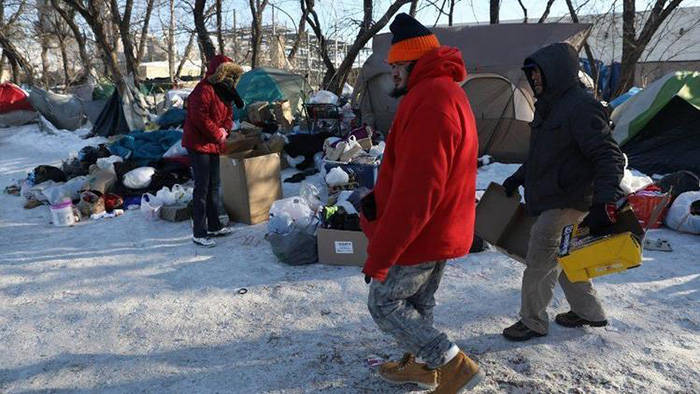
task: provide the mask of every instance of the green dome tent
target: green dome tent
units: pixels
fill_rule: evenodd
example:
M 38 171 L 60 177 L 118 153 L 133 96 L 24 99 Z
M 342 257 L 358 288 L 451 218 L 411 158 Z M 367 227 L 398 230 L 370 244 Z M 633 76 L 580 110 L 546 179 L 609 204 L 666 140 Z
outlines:
M 256 102 L 262 101 L 271 102 L 283 100 L 289 100 L 294 117 L 301 111 L 301 106 L 311 92 L 311 87 L 302 76 L 290 73 L 286 71 L 272 68 L 256 68 L 243 74 L 240 79 L 236 88 L 241 98 L 245 101 L 246 105 Z M 246 118 L 247 111 L 244 109 L 242 112 Z

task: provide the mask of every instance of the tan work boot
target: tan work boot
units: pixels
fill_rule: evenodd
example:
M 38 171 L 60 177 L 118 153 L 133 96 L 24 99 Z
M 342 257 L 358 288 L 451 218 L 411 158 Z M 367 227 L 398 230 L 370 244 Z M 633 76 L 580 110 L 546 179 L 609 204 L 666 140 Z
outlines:
M 437 381 L 438 385 L 436 389 L 431 393 L 435 394 L 456 394 L 464 390 L 471 390 L 483 380 L 486 375 L 481 368 L 472 360 L 461 351 L 448 363 L 437 369 L 438 377 Z
M 437 372 L 427 368 L 426 364 L 416 362 L 414 354 L 406 353 L 400 362 L 386 362 L 381 365 L 379 369 L 379 376 L 384 380 L 393 384 L 399 384 L 412 383 L 426 389 L 433 389 L 437 387 Z

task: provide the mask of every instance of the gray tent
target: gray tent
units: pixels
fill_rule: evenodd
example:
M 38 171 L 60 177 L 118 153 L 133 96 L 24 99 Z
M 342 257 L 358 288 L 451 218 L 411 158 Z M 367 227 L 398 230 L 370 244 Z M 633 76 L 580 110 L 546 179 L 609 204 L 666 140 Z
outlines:
M 534 98 L 521 69 L 524 59 L 537 50 L 552 43 L 567 41 L 579 50 L 591 29 L 590 24 L 500 24 L 451 27 L 440 27 L 431 29 L 437 36 L 441 44 L 456 47 L 462 52 L 469 76 L 462 84 L 469 98 L 476 117 L 480 143 L 480 155 L 488 154 L 502 162 L 521 162 L 525 160 L 529 147 L 529 128 L 527 123 L 532 120 Z M 389 66 L 385 61 L 390 46 L 391 34 L 381 34 L 373 39 L 373 53 L 362 67 L 353 98 L 353 105 L 360 108 L 363 121 L 383 132 L 388 132 L 399 100 L 391 98 L 388 93 L 393 87 Z
M 66 95 L 58 94 L 36 87 L 32 87 L 28 99 L 32 106 L 39 112 L 58 129 L 75 130 L 81 127 L 84 123 L 86 119 L 81 101 L 72 95 Z

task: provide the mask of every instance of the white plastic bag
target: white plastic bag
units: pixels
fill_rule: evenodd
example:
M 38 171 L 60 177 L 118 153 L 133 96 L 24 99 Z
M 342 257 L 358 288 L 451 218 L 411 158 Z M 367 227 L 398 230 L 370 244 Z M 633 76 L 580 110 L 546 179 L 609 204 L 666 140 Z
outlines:
M 171 190 L 175 198 L 175 204 L 185 204 L 189 203 L 192 199 L 193 195 L 193 188 L 186 188 L 178 184 L 174 184 Z
M 631 170 L 625 169 L 623 178 L 620 183 L 620 187 L 626 194 L 630 194 L 642 189 L 649 185 L 653 183 L 653 180 L 649 177 L 642 174 L 634 174 Z
M 116 162 L 123 162 L 123 158 L 119 156 L 115 155 L 113 155 L 108 157 L 102 158 L 98 158 L 96 163 L 98 168 L 102 170 L 108 169 L 112 167 Z
M 140 167 L 129 172 L 124 175 L 123 182 L 124 186 L 131 189 L 140 189 L 148 187 L 151 183 L 152 177 L 155 173 L 155 169 L 152 167 Z
M 159 219 L 159 214 L 162 204 L 158 201 L 157 197 L 149 193 L 147 193 L 142 196 L 141 202 L 140 209 L 146 220 L 154 221 Z
M 333 167 L 328 173 L 325 178 L 326 182 L 329 186 L 335 186 L 349 183 L 349 174 L 345 172 L 342 168 L 338 167 Z
M 182 147 L 181 142 L 181 140 L 179 140 L 168 149 L 163 155 L 164 158 L 185 157 L 188 155 L 186 148 Z
M 46 199 L 52 205 L 57 205 L 65 198 L 72 200 L 76 200 L 80 198 L 80 192 L 89 187 L 89 181 L 87 177 L 83 176 L 78 176 L 64 183 L 56 184 L 43 190 L 43 194 Z
M 166 206 L 176 205 L 176 196 L 169 188 L 164 186 L 163 188 L 156 193 L 156 198 L 161 205 Z
M 314 213 L 306 200 L 298 196 L 275 201 L 270 208 L 268 229 L 270 233 L 279 234 L 285 234 L 292 230 L 293 225 L 300 226 L 307 226 L 313 217 Z
M 667 227 L 677 231 L 695 234 L 700 234 L 700 215 L 693 215 L 691 212 L 692 205 L 700 200 L 700 191 L 693 191 L 680 194 L 673 203 L 667 214 L 664 223 Z
M 337 104 L 339 99 L 337 95 L 329 91 L 324 90 L 320 90 L 312 95 L 309 101 L 310 104 Z
M 385 148 L 386 145 L 384 141 L 382 141 L 378 144 L 369 149 L 369 153 L 372 157 L 376 158 L 384 154 Z

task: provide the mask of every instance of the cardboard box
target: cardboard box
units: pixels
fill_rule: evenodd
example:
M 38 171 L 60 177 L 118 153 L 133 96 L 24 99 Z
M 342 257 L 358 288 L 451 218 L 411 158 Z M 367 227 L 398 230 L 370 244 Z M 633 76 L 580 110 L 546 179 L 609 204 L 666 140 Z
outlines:
M 363 232 L 355 231 L 347 231 L 319 228 L 317 231 L 319 262 L 334 265 L 346 265 L 363 266 L 367 258 L 367 252 L 368 240 Z
M 248 120 L 253 124 L 262 124 L 273 119 L 271 109 L 268 102 L 260 101 L 248 105 Z
M 282 198 L 282 189 L 280 169 L 280 157 L 279 153 L 268 154 L 263 152 L 253 150 L 248 152 L 236 152 L 220 157 L 221 178 L 223 193 L 223 205 L 230 219 L 234 221 L 250 224 L 256 224 L 268 220 L 270 206 L 276 201 Z
M 476 212 L 475 230 L 476 234 L 508 256 L 525 264 L 531 228 L 537 218 L 527 214 L 524 207 L 520 202 L 520 195 L 516 194 L 510 198 L 506 196 L 504 187 L 495 183 L 491 183 L 477 205 Z
M 274 103 L 273 108 L 275 119 L 280 126 L 284 131 L 289 131 L 292 129 L 293 125 L 294 118 L 293 118 L 291 106 L 288 100 L 282 100 Z

